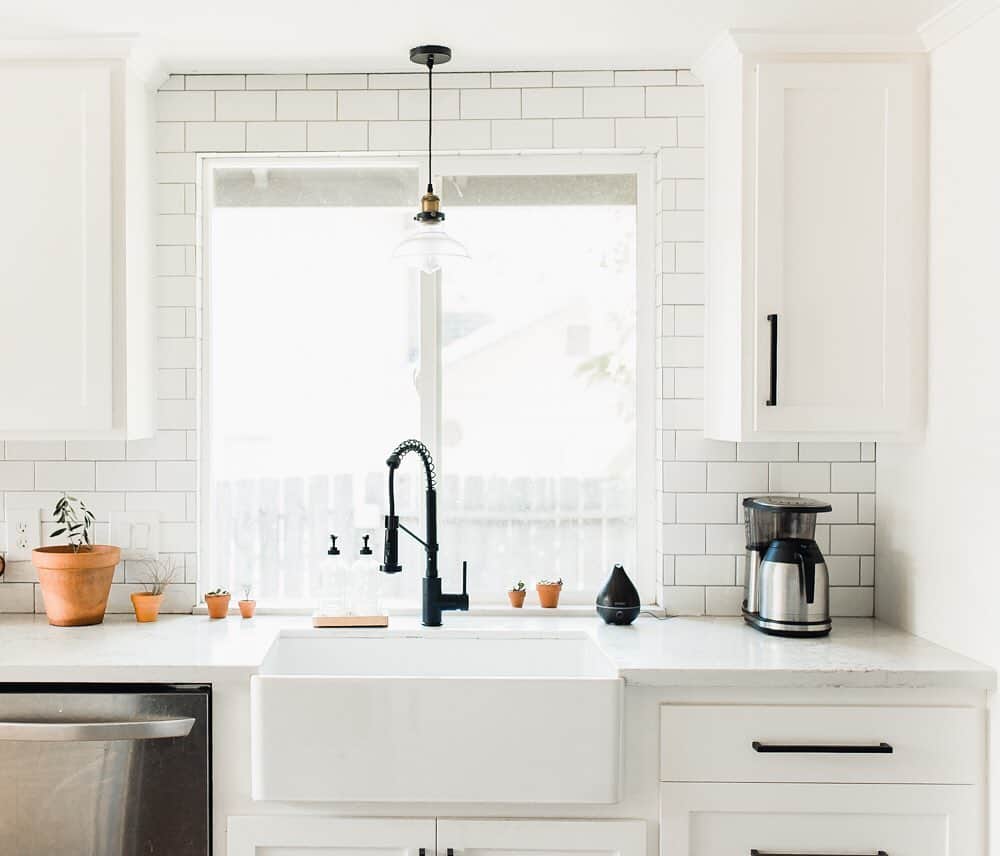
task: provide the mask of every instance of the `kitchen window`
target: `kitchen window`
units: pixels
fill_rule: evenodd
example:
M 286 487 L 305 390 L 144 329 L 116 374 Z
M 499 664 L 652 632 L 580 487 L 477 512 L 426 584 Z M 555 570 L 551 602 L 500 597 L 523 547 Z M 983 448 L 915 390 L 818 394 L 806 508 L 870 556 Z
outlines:
M 252 584 L 261 603 L 292 607 L 310 605 L 317 597 L 330 532 L 350 560 L 368 532 L 380 558 L 386 495 L 386 456 L 401 440 L 416 436 L 432 450 L 438 473 L 440 566 L 446 589 L 458 587 L 462 560 L 468 560 L 472 607 L 505 602 L 505 590 L 517 580 L 564 579 L 563 602 L 590 603 L 615 561 L 626 565 L 647 602 L 654 600 L 654 336 L 652 182 L 650 160 L 640 155 L 439 156 L 435 172 L 449 231 L 466 245 L 473 260 L 432 275 L 413 273 L 390 259 L 391 249 L 412 226 L 413 206 L 427 180 L 418 161 L 399 157 L 339 158 L 205 158 L 205 309 L 203 363 L 202 586 Z M 425 556 L 418 543 L 400 537 L 402 574 L 384 578 L 388 599 L 418 604 Z M 419 465 L 407 458 L 396 479 L 397 508 L 405 524 L 422 533 L 423 481 Z

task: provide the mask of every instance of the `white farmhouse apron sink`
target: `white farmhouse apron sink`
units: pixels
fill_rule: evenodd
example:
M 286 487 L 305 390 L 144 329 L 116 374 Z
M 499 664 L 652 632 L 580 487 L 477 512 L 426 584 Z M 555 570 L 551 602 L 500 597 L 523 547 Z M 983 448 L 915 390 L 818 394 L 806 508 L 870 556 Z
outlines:
M 252 795 L 257 800 L 381 802 L 608 803 L 618 802 L 623 685 L 611 663 L 585 633 L 527 637 L 516 632 L 428 631 L 358 635 L 309 630 L 284 632 L 276 640 L 257 675 L 251 677 Z

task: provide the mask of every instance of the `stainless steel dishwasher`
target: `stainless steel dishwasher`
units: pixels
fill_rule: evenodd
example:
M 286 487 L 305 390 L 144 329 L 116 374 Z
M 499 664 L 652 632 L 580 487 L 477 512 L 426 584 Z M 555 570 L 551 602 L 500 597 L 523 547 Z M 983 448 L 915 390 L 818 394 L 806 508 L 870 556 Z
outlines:
M 63 684 L 0 684 L 0 851 L 13 856 L 206 856 L 211 853 L 211 689 L 205 685 Z

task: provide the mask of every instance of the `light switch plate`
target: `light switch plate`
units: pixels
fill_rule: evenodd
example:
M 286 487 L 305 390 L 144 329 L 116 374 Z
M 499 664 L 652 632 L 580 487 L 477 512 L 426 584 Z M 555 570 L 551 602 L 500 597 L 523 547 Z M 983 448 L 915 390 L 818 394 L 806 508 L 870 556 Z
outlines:
M 159 551 L 159 540 L 160 514 L 156 511 L 143 511 L 121 512 L 109 511 L 110 543 L 120 548 L 122 559 L 132 560 L 157 558 Z
M 41 545 L 41 529 L 40 524 L 41 510 L 37 508 L 12 508 L 7 510 L 6 529 L 6 561 L 10 562 L 19 561 L 29 561 L 31 557 L 31 550 Z

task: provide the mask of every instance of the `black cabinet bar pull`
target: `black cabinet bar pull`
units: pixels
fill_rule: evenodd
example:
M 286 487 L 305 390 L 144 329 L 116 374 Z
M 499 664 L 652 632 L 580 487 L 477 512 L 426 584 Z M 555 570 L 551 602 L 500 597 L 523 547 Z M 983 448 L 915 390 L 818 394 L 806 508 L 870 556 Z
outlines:
M 769 374 L 769 397 L 764 404 L 767 406 L 776 406 L 777 402 L 777 338 L 778 314 L 768 314 L 767 319 L 770 325 L 770 351 Z
M 895 751 L 890 744 L 883 742 L 876 744 L 861 745 L 839 744 L 826 745 L 820 744 L 771 744 L 758 741 L 752 741 L 752 748 L 759 753 L 779 753 L 792 754 L 796 753 L 813 754 L 891 754 Z M 762 852 L 759 856 L 767 856 Z
M 756 849 L 750 849 L 750 856 L 859 856 L 859 854 L 831 854 L 823 853 L 801 854 L 792 854 L 783 852 L 779 854 L 763 851 Z M 888 851 L 880 850 L 871 856 L 888 856 Z
M 426 856 L 426 849 L 421 847 L 418 851 L 419 856 Z
M 454 856 L 454 852 L 453 848 L 447 848 L 446 852 L 447 856 Z

